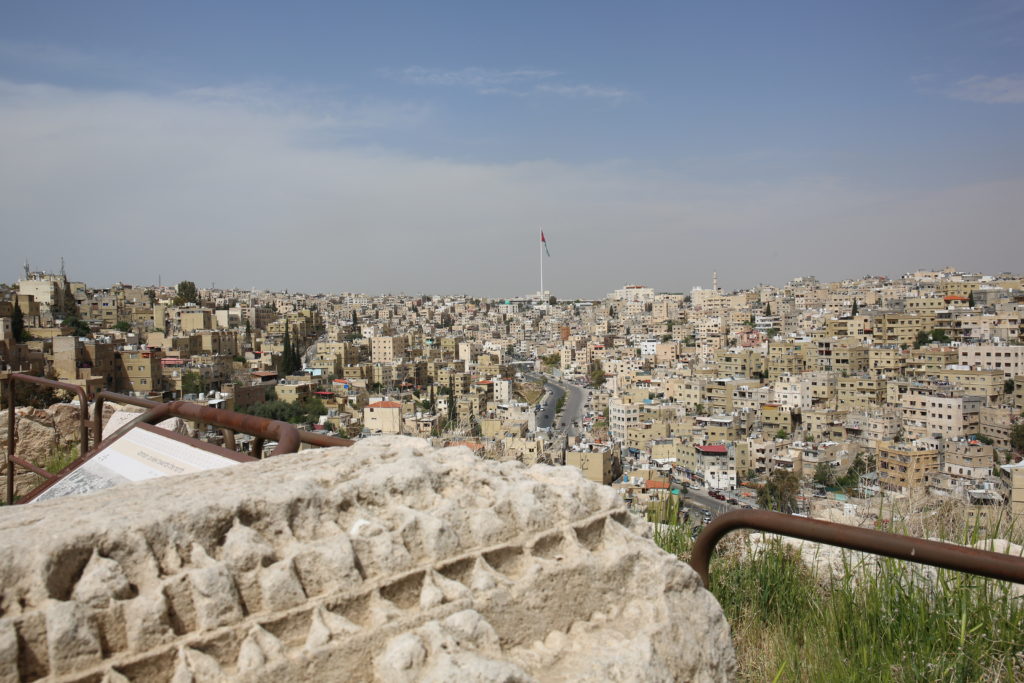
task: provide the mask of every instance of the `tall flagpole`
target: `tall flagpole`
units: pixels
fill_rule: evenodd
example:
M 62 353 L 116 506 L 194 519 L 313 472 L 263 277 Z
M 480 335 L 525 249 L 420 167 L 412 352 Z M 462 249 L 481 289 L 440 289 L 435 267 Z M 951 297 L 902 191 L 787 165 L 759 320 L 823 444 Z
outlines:
M 543 274 L 544 252 L 544 244 L 542 239 L 539 244 L 540 250 L 539 249 L 540 261 L 540 289 L 539 294 L 542 300 L 544 296 L 543 281 Z M 542 230 L 541 232 L 542 236 L 543 234 Z

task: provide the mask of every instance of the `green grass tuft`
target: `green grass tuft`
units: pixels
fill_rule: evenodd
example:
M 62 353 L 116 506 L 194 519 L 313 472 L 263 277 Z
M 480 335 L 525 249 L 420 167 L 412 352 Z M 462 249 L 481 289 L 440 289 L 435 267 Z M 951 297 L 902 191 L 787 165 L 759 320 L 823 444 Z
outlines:
M 946 570 L 938 570 L 887 558 L 866 562 L 844 561 L 843 569 L 830 577 L 817 577 L 801 562 L 798 551 L 774 538 L 754 551 L 741 533 L 733 533 L 721 542 L 710 567 L 711 591 L 719 601 L 732 627 L 741 680 L 760 681 L 1011 681 L 1024 679 L 1024 596 L 1017 595 L 1014 584 Z M 692 545 L 688 526 L 656 526 L 653 539 L 666 550 L 687 561 Z M 963 535 L 975 541 L 977 529 Z

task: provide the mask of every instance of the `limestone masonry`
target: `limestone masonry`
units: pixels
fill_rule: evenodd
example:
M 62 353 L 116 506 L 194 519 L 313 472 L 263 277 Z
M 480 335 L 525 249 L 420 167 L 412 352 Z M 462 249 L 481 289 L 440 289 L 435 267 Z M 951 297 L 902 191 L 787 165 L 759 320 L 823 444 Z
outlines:
M 577 469 L 480 461 L 463 448 L 431 449 L 424 440 L 378 436 L 349 448 L 309 451 L 234 468 L 128 485 L 100 493 L 0 511 L 0 680 L 40 679 L 112 681 L 303 680 L 459 681 L 582 680 L 728 680 L 735 661 L 728 626 L 718 604 L 689 567 L 657 548 L 611 490 L 585 481 Z

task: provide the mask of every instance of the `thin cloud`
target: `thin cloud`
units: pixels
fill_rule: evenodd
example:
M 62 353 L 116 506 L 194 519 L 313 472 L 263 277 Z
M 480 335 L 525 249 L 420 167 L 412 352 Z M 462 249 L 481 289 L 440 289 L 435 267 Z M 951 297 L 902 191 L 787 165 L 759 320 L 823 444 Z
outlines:
M 450 70 L 413 66 L 396 73 L 385 72 L 401 81 L 422 86 L 462 87 L 475 89 L 478 94 L 523 97 L 533 94 L 554 95 L 570 98 L 594 98 L 620 100 L 627 96 L 629 92 L 618 88 L 585 84 L 555 83 L 550 80 L 561 75 L 557 70 L 525 69 L 499 70 L 471 67 L 455 70 Z
M 383 101 L 372 98 L 342 99 L 337 92 L 330 89 L 308 86 L 283 89 L 267 84 L 250 83 L 219 86 L 208 86 L 179 90 L 175 94 L 176 98 L 205 105 L 244 109 L 248 112 L 297 117 L 308 125 L 325 128 L 351 129 L 388 128 L 408 128 L 418 126 L 430 117 L 433 109 L 428 105 L 415 102 Z
M 630 162 L 585 165 L 546 161 L 479 163 L 404 154 L 358 144 L 309 145 L 305 139 L 320 132 L 318 119 L 291 113 L 299 104 L 276 111 L 249 103 L 251 91 L 226 89 L 191 94 L 85 90 L 0 82 L 0 225 L 7 226 L 0 271 L 15 276 L 23 259 L 53 262 L 64 250 L 73 277 L 97 286 L 119 280 L 144 284 L 182 280 L 305 291 L 469 292 L 492 296 L 521 294 L 536 290 L 536 225 L 544 225 L 549 238 L 574 247 L 552 255 L 559 262 L 545 281 L 561 298 L 600 296 L 627 281 L 641 281 L 661 290 L 680 291 L 724 268 L 730 287 L 785 279 L 817 262 L 832 280 L 861 273 L 866 262 L 879 272 L 900 273 L 928 263 L 956 263 L 959 267 L 991 271 L 1011 270 L 1024 245 L 1016 220 L 1024 211 L 1024 179 L 942 188 L 911 197 L 895 188 L 871 191 L 834 178 L 769 179 L 759 183 L 702 183 L 689 176 Z M 1003 246 L 997 253 L 961 249 L 966 225 L 974 239 Z
M 598 98 L 620 100 L 627 96 L 628 92 L 622 89 L 584 84 L 573 85 L 559 84 L 542 84 L 535 87 L 538 92 L 549 93 L 567 97 Z
M 92 55 L 66 47 L 49 44 L 33 43 L 14 41 L 0 40 L 0 60 L 8 60 L 64 69 L 79 69 L 85 67 L 95 67 L 98 63 L 97 59 Z
M 1016 76 L 988 76 L 976 75 L 957 82 L 946 91 L 946 95 L 954 99 L 991 104 L 1016 103 L 1024 103 L 1024 77 Z
M 558 72 L 545 70 L 529 69 L 497 70 L 472 67 L 456 70 L 446 70 L 414 66 L 398 72 L 398 79 L 418 85 L 467 87 L 491 89 L 512 84 L 534 82 L 557 76 Z

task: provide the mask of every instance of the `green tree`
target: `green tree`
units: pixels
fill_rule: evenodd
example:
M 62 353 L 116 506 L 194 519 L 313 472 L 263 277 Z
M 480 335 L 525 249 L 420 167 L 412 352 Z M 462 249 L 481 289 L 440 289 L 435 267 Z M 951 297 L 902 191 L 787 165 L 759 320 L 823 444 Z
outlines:
M 835 469 L 831 463 L 825 462 L 821 462 L 817 464 L 813 477 L 814 482 L 826 487 L 834 485 L 837 479 Z
M 765 307 L 764 316 L 768 316 L 772 315 L 771 310 L 770 303 L 767 303 Z
M 596 387 L 602 386 L 606 380 L 606 378 L 601 361 L 595 361 L 592 366 L 588 377 L 590 384 Z
M 784 428 L 780 428 L 775 435 L 775 439 L 786 439 L 788 436 L 788 431 Z
M 295 370 L 294 365 L 294 357 L 290 334 L 290 326 L 286 326 L 283 341 L 283 349 L 278 364 L 278 372 L 281 377 L 292 374 Z
M 854 299 L 851 312 L 851 315 L 855 316 L 857 315 L 859 310 L 858 303 L 856 299 Z
M 91 332 L 89 325 L 84 321 L 74 316 L 70 316 L 63 321 L 63 325 L 71 328 L 74 335 L 80 337 L 88 336 Z
M 12 316 L 12 333 L 16 342 L 23 343 L 27 340 L 28 336 L 25 325 L 23 312 L 18 301 L 16 299 Z
M 975 307 L 975 299 L 973 290 L 969 292 L 968 301 L 968 306 L 972 308 Z
M 557 303 L 557 299 L 554 295 L 550 295 L 548 299 L 548 304 L 550 305 L 554 305 Z
M 1004 394 L 1013 394 L 1015 384 L 1013 379 L 1008 379 L 1004 381 Z
M 841 487 L 845 489 L 852 489 L 858 486 L 860 476 L 869 471 L 871 465 L 868 461 L 864 459 L 863 454 L 858 453 L 855 457 L 847 471 L 842 477 L 837 478 L 836 483 Z
M 205 391 L 205 384 L 200 373 L 193 371 L 187 371 L 182 376 L 182 393 L 188 395 L 192 395 L 201 393 Z
M 950 340 L 948 336 L 944 330 L 938 329 L 933 329 L 930 335 L 932 340 L 941 343 L 948 343 Z
M 127 333 L 131 331 L 132 327 L 130 323 L 126 321 L 120 321 L 115 325 L 115 329 L 122 332 Z
M 290 374 L 300 371 L 302 368 L 302 358 L 298 343 L 294 342 L 291 349 Z M 297 335 L 293 335 L 293 339 L 297 339 Z
M 1024 453 L 1024 424 L 1016 425 L 1011 429 L 1010 442 L 1012 448 L 1019 453 Z
M 916 349 L 928 344 L 931 340 L 930 335 L 926 332 L 922 330 L 917 333 L 916 339 L 914 343 L 914 348 Z
M 199 303 L 198 289 L 193 281 L 180 281 L 177 286 L 177 295 L 174 300 L 174 304 L 179 306 L 188 303 Z
M 758 504 L 762 509 L 773 510 L 786 513 L 791 513 L 797 510 L 797 498 L 800 486 L 800 479 L 795 473 L 782 470 L 775 470 L 768 478 L 767 482 L 758 491 L 757 500 Z

